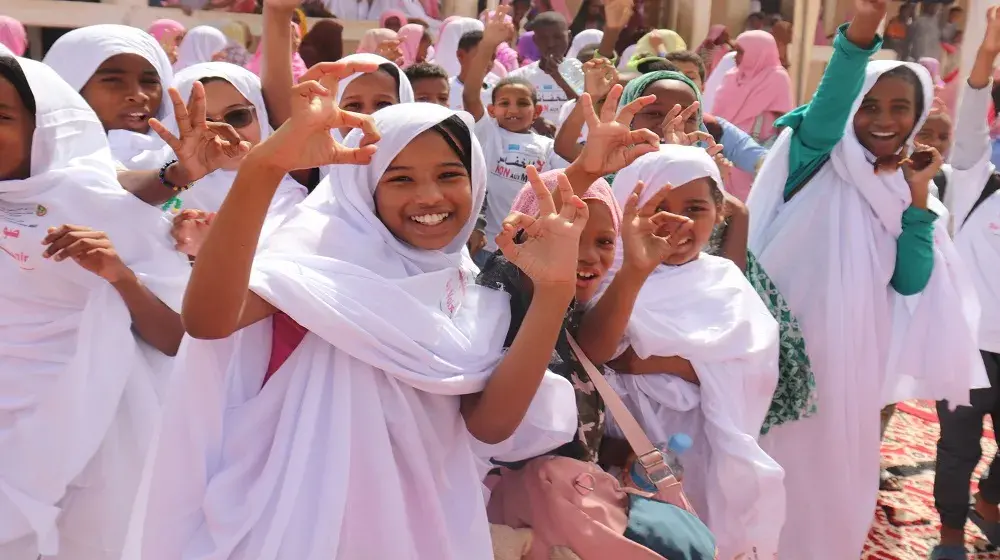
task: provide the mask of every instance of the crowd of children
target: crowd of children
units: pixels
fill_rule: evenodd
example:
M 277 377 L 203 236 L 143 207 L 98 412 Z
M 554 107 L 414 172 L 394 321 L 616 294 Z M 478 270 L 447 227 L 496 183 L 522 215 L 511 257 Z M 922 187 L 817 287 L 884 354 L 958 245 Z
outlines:
M 989 9 L 986 34 L 965 88 L 954 132 L 925 64 L 868 60 L 880 47 L 886 0 L 855 0 L 852 21 L 838 29 L 829 66 L 811 102 L 794 109 L 779 31 L 713 32 L 696 54 L 673 31 L 656 29 L 619 54 L 620 36 L 633 17 L 632 0 L 585 3 L 573 26 L 559 10 L 528 13 L 521 2 L 431 28 L 390 11 L 354 54 L 342 56 L 338 25 L 290 26 L 300 0 L 266 0 L 264 37 L 244 66 L 230 58 L 231 39 L 215 28 L 91 26 L 66 33 L 38 63 L 0 45 L 0 414 L 0 558 L 7 560 L 265 560 L 643 558 L 841 560 L 859 558 L 872 520 L 879 480 L 879 412 L 887 405 L 914 398 L 937 400 L 941 426 L 935 495 L 943 526 L 932 560 L 964 560 L 963 526 L 969 518 L 1000 545 L 1000 475 L 983 478 L 971 509 L 969 491 L 983 417 L 997 408 L 1000 334 L 993 320 L 1000 304 L 991 274 L 1000 257 L 1000 201 L 987 121 L 995 59 L 1000 52 L 1000 8 Z

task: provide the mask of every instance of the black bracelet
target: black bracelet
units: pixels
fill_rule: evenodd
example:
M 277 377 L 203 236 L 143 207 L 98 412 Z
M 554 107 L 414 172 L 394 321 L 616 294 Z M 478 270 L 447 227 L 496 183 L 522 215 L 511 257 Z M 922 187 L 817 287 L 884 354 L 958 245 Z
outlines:
M 172 165 L 179 162 L 175 159 L 167 162 L 159 170 L 158 176 L 161 183 L 175 192 L 183 192 L 187 190 L 191 187 L 191 184 L 183 185 L 176 185 L 166 178 L 166 170 Z

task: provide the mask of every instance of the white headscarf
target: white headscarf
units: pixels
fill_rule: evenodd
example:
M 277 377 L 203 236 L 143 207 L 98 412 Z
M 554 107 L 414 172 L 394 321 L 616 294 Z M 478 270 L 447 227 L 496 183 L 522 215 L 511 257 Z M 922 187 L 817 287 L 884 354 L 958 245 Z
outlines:
M 419 250 L 394 237 L 375 215 L 375 185 L 389 164 L 414 138 L 455 114 L 463 121 L 472 144 L 472 207 L 476 209 L 485 197 L 486 169 L 470 116 L 428 103 L 390 106 L 373 114 L 382 139 L 370 165 L 338 166 L 266 243 L 254 263 L 250 288 L 310 331 L 301 344 L 261 390 L 267 359 L 269 320 L 250 326 L 225 341 L 189 341 L 183 350 L 149 487 L 152 491 L 145 527 L 143 560 L 190 558 L 340 560 L 367 558 L 431 558 L 442 560 L 493 558 L 479 479 L 457 396 L 482 390 L 498 361 L 509 322 L 509 301 L 505 294 L 475 285 L 471 276 L 460 268 L 461 250 L 477 219 L 473 211 L 453 242 L 440 251 Z M 362 134 L 353 131 L 346 139 L 347 146 L 358 146 Z
M 340 62 L 349 63 L 353 62 L 378 64 L 379 66 L 388 65 L 395 71 L 399 86 L 398 93 L 399 103 L 413 103 L 415 99 L 412 87 L 405 73 L 392 62 L 378 55 L 371 53 L 355 53 L 342 58 Z M 340 81 L 336 97 L 336 101 L 339 106 L 349 84 L 366 73 L 358 72 Z M 345 140 L 339 130 L 333 130 L 332 134 L 339 143 Z M 325 167 L 320 170 L 323 178 L 330 170 Z
M 183 99 L 189 100 L 195 82 L 207 78 L 221 78 L 231 84 L 252 104 L 260 130 L 260 138 L 263 142 L 273 133 L 264 101 L 259 77 L 246 69 L 226 62 L 209 62 L 192 66 L 179 72 L 176 76 L 174 84 Z M 236 177 L 237 171 L 219 169 L 199 180 L 188 190 L 180 195 L 181 208 L 191 208 L 214 212 L 218 211 L 226 197 Z M 294 206 L 305 198 L 308 189 L 286 174 L 282 179 L 271 203 L 261 236 L 264 240 L 288 215 Z
M 702 102 L 701 106 L 704 113 L 711 113 L 715 98 L 718 91 L 727 72 L 736 66 L 735 60 L 736 52 L 734 51 L 726 54 L 721 58 L 719 63 L 712 71 L 705 83 L 702 98 Z
M 749 245 L 800 321 L 817 383 L 818 411 L 814 417 L 774 428 L 762 440 L 762 446 L 785 467 L 788 496 L 810 495 L 809 500 L 791 500 L 780 556 L 795 557 L 823 550 L 823 558 L 837 559 L 859 554 L 867 535 L 877 494 L 879 435 L 879 411 L 884 405 L 912 398 L 947 399 L 954 405 L 968 403 L 969 389 L 986 381 L 975 338 L 979 314 L 976 296 L 940 218 L 934 226 L 934 267 L 928 284 L 919 295 L 904 297 L 891 288 L 902 215 L 912 199 L 902 171 L 874 174 L 871 154 L 858 142 L 851 117 L 829 160 L 791 201 L 783 201 L 789 170 L 789 148 L 794 130 L 786 129 L 776 142 L 757 177 L 748 201 L 751 214 Z M 895 61 L 868 62 L 864 88 L 853 104 L 852 118 L 866 94 L 883 74 L 903 64 Z M 916 64 L 905 64 L 921 81 L 925 105 L 908 143 L 924 123 L 933 99 L 933 85 L 927 70 Z M 822 512 L 809 504 L 823 503 Z M 862 489 L 847 494 L 845 488 Z
M 174 70 L 178 72 L 195 64 L 213 61 L 213 56 L 226 48 L 228 40 L 222 31 L 212 26 L 203 25 L 195 27 L 186 33 L 179 47 L 177 61 L 174 66 Z
M 566 54 L 566 58 L 576 58 L 581 50 L 589 45 L 600 44 L 603 39 L 604 32 L 597 29 L 587 29 L 582 31 L 574 37 L 572 42 Z
M 173 72 L 166 54 L 155 38 L 139 28 L 113 24 L 101 24 L 75 29 L 60 37 L 47 52 L 43 62 L 52 68 L 77 92 L 81 91 L 102 63 L 114 56 L 122 54 L 132 54 L 140 56 L 149 62 L 157 72 L 164 91 L 160 106 L 155 115 L 161 122 L 169 123 L 174 121 L 173 107 L 166 91 L 173 81 Z M 117 162 L 128 169 L 145 170 L 158 168 L 172 156 L 172 152 L 152 129 L 145 134 L 122 130 L 111 130 L 107 134 L 112 153 Z
M 167 305 L 179 309 L 190 266 L 170 245 L 169 223 L 156 208 L 148 206 L 121 188 L 101 123 L 82 97 L 50 68 L 38 62 L 17 58 L 34 96 L 36 109 L 31 151 L 31 175 L 28 179 L 0 181 L 0 249 L 0 284 L 0 333 L 0 499 L 0 558 L 18 558 L 55 555 L 68 558 L 95 557 L 94 549 L 108 555 L 120 551 L 146 450 L 158 415 L 157 389 L 165 372 L 154 369 L 132 330 L 132 318 L 123 300 L 109 283 L 70 260 L 58 262 L 41 256 L 48 227 L 79 223 L 107 233 L 124 263 Z
M 640 358 L 678 356 L 690 361 L 701 383 L 700 388 L 672 375 L 610 375 L 610 380 L 654 442 L 665 444 L 673 433 L 683 431 L 693 438 L 695 445 L 683 457 L 686 491 L 716 537 L 721 558 L 734 558 L 757 551 L 759 558 L 770 558 L 775 553 L 784 516 L 785 498 L 782 467 L 761 450 L 756 441 L 772 399 L 778 376 L 778 325 L 754 289 L 730 260 L 701 253 L 695 260 L 679 266 L 660 265 L 645 282 L 637 297 L 624 340 Z M 703 148 L 663 144 L 660 151 L 644 155 L 616 175 L 613 188 L 617 200 L 624 205 L 639 180 L 646 183 L 640 205 L 668 184 L 678 187 L 696 179 L 707 178 L 722 186 L 717 165 Z
M 485 30 L 485 25 L 479 19 L 464 17 L 456 17 L 443 26 L 435 47 L 435 57 L 433 62 L 445 69 L 449 76 L 456 77 L 461 74 L 461 65 L 457 56 L 457 52 L 460 39 L 466 33 Z

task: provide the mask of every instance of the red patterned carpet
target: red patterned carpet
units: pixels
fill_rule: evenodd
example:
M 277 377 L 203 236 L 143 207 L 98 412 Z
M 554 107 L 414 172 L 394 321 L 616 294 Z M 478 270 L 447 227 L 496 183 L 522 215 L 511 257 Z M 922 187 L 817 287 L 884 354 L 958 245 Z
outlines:
M 900 477 L 904 491 L 881 491 L 874 522 L 861 560 L 927 560 L 931 550 L 938 540 L 939 520 L 933 505 L 934 460 L 938 433 L 937 416 L 932 402 L 917 401 L 900 404 L 887 431 L 882 450 L 883 465 Z M 1000 551 L 992 549 L 975 526 L 970 522 L 966 527 L 969 558 L 977 560 L 1000 560 Z M 987 417 L 982 443 L 985 457 L 992 457 L 997 449 L 990 420 Z M 985 468 L 986 462 L 981 462 L 976 472 L 977 478 Z

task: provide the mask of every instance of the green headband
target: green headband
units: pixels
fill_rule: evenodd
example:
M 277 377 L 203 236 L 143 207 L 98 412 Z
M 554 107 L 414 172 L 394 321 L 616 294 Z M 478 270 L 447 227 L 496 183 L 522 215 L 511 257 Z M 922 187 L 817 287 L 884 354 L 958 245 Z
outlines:
M 688 85 L 695 94 L 696 99 L 700 104 L 701 100 L 701 95 L 698 86 L 689 78 L 682 73 L 671 71 L 656 71 L 644 74 L 630 81 L 625 87 L 619 105 L 619 109 L 641 97 L 646 88 L 655 82 L 662 80 L 673 80 L 680 81 Z M 700 106 L 697 115 L 698 128 L 702 130 L 703 126 L 702 111 Z

